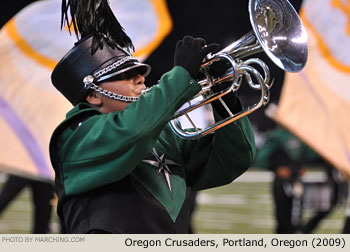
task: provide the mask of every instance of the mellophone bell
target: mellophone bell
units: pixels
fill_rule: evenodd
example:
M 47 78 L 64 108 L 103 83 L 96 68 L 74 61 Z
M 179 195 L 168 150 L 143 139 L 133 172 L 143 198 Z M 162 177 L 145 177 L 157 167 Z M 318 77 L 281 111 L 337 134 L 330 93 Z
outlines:
M 272 62 L 282 69 L 288 72 L 298 72 L 305 66 L 308 55 L 307 35 L 303 25 L 297 13 L 291 4 L 286 0 L 249 0 L 248 7 L 252 31 L 243 36 L 238 40 L 232 43 L 217 53 L 207 55 L 201 66 L 200 70 L 205 78 L 197 80 L 203 89 L 190 101 L 176 112 L 173 118 L 169 123 L 173 131 L 180 137 L 186 139 L 195 139 L 208 134 L 224 126 L 250 114 L 269 102 L 270 95 L 269 91 L 273 83 L 270 79 L 270 72 L 268 67 L 263 61 L 258 58 L 247 58 L 247 57 L 260 52 L 265 52 Z M 237 92 L 241 85 L 244 76 L 250 88 L 260 91 L 260 98 L 258 102 L 237 113 L 233 113 L 226 105 L 222 97 L 230 92 Z M 198 128 L 188 114 L 193 111 L 212 102 L 218 99 L 228 113 L 228 117 L 218 122 L 214 123 L 203 129 Z M 216 77 L 210 75 L 210 68 L 214 63 L 219 61 L 225 61 L 229 67 L 222 76 Z M 185 116 L 194 129 L 189 130 L 182 127 L 179 118 Z M 212 87 L 224 83 L 230 82 L 229 87 L 218 92 L 212 91 Z M 254 67 L 258 67 L 259 71 Z

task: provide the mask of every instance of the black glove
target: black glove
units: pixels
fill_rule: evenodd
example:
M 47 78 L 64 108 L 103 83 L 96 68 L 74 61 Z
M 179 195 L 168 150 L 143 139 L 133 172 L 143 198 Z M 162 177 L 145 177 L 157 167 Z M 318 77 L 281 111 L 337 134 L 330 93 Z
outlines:
M 190 74 L 192 78 L 197 78 L 199 71 L 201 65 L 204 57 L 210 52 L 217 50 L 220 46 L 217 44 L 211 44 L 207 46 L 205 40 L 201 38 L 193 38 L 189 36 L 184 36 L 183 40 L 179 40 L 176 45 L 176 48 L 174 58 L 174 66 L 180 66 L 186 69 Z

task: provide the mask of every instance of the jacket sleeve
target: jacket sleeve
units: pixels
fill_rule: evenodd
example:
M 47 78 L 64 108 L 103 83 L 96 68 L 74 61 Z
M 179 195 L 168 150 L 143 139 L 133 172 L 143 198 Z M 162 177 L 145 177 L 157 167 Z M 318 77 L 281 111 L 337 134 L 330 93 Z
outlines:
M 187 152 L 186 162 L 187 172 L 187 182 L 191 185 L 193 190 L 200 190 L 214 187 L 230 183 L 248 169 L 253 162 L 255 157 L 256 151 L 252 127 L 247 117 L 243 117 L 235 122 L 225 126 L 213 133 L 194 141 L 183 141 L 183 152 L 185 156 Z M 220 116 L 214 111 L 214 116 L 216 120 L 221 120 Z
M 195 80 L 193 80 L 185 69 L 181 67 L 176 67 L 169 72 L 163 75 L 158 85 L 154 86 L 149 94 L 140 97 L 139 101 L 129 104 L 124 111 L 97 115 L 90 118 L 85 121 L 78 127 L 73 132 L 64 142 L 61 149 L 60 154 L 64 179 L 65 190 L 67 195 L 81 193 L 121 179 L 130 173 L 151 150 L 164 127 L 170 120 L 178 108 L 197 93 L 200 91 L 201 87 Z

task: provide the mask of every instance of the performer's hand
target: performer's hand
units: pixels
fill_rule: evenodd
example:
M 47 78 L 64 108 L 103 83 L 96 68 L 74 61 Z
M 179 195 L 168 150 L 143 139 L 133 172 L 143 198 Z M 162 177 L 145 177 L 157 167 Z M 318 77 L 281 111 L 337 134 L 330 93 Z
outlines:
M 214 44 L 206 45 L 205 39 L 199 38 L 193 38 L 189 36 L 184 36 L 183 40 L 179 40 L 176 45 L 176 48 L 174 58 L 174 66 L 181 66 L 187 70 L 190 74 L 192 78 L 197 78 L 201 64 L 204 58 L 209 52 L 213 52 L 219 48 L 218 44 Z

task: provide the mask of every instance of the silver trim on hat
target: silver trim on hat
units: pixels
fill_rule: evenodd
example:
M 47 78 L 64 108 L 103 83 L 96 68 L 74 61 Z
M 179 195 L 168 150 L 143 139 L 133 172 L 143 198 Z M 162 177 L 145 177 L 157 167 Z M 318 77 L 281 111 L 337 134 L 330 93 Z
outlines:
M 151 69 L 151 67 L 147 64 L 142 63 L 138 62 L 133 62 L 134 65 L 130 66 L 126 68 L 124 68 L 118 71 L 108 74 L 96 79 L 96 81 L 97 83 L 108 79 L 118 75 L 119 74 L 123 73 L 132 69 L 142 67 L 146 67 L 146 69 L 145 73 L 142 74 L 143 77 L 145 77 L 150 73 Z
M 148 64 L 140 63 L 137 58 L 136 58 L 132 56 L 127 56 L 115 62 L 100 70 L 93 74 L 94 78 L 96 82 L 100 82 L 122 73 L 138 67 L 146 67 L 146 71 L 142 74 L 145 78 L 150 72 L 151 68 Z M 105 75 L 107 73 L 112 71 L 122 65 L 129 62 L 133 62 L 133 65 L 115 72 Z

